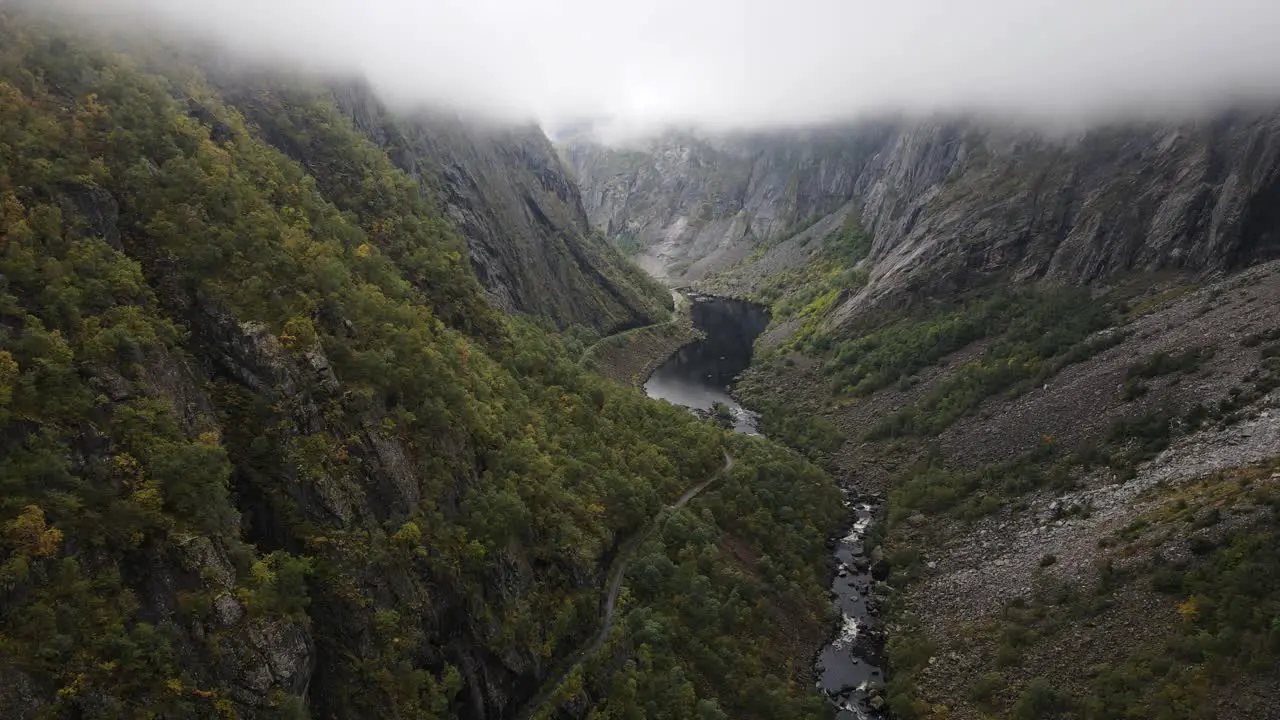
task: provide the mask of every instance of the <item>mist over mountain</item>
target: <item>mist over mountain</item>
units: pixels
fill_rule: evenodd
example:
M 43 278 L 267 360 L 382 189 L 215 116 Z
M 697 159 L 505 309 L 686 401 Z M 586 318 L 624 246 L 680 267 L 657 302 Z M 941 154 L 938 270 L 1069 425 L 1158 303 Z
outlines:
M 181 30 L 250 56 L 367 75 L 382 92 L 409 104 L 445 104 L 505 117 L 534 118 L 549 124 L 601 117 L 614 134 L 639 132 L 673 124 L 725 129 L 820 123 L 885 112 L 926 113 L 976 112 L 1064 123 L 1104 117 L 1185 115 L 1213 106 L 1272 96 L 1278 93 L 1280 6 L 1250 0 L 1026 1 L 880 3 L 866 0 L 800 0 L 783 4 L 761 0 L 655 0 L 639 3 L 550 0 L 534 3 L 487 0 L 424 3 L 407 0 L 227 0 L 214 5 L 163 0 L 59 0 L 52 6 L 102 23 L 111 19 L 132 27 L 145 23 Z

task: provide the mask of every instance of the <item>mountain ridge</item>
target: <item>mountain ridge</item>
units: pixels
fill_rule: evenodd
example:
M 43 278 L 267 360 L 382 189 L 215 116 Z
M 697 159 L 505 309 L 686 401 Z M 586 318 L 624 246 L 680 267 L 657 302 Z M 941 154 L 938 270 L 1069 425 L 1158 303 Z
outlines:
M 827 234 L 853 214 L 871 239 L 865 286 L 853 290 L 832 321 L 839 323 L 894 296 L 976 284 L 996 272 L 1007 272 L 1009 279 L 1088 283 L 1125 272 L 1182 269 L 1194 272 L 1237 269 L 1276 256 L 1275 220 L 1267 209 L 1280 184 L 1276 148 L 1280 125 L 1274 110 L 1224 112 L 1211 121 L 1097 127 L 1072 137 L 1053 138 L 1029 129 L 990 129 L 971 120 L 901 121 L 854 124 L 797 136 L 780 132 L 711 137 L 683 133 L 661 136 L 638 149 L 612 149 L 580 139 L 560 143 L 561 153 L 582 184 L 588 213 L 597 227 L 616 236 L 625 234 L 638 240 L 650 267 L 678 282 L 692 282 L 737 266 L 747 292 L 759 285 L 751 253 L 771 250 L 784 267 L 802 265 L 812 247 L 800 231 L 825 223 Z

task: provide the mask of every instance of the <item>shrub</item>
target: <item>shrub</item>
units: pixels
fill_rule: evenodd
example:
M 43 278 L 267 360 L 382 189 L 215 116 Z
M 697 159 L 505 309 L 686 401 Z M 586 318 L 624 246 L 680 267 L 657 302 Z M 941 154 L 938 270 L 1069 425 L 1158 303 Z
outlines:
M 1111 323 L 1111 309 L 1078 289 L 1049 292 L 1002 293 L 937 316 L 905 321 L 838 345 L 827 367 L 836 392 L 862 396 L 898 382 L 899 389 L 909 389 L 917 372 L 984 336 L 999 338 L 979 359 L 964 364 L 950 378 L 931 390 L 919 404 L 887 416 L 867 431 L 863 439 L 876 440 L 919 434 L 935 434 L 981 404 L 983 400 L 1005 390 L 1015 394 L 1037 388 L 1066 365 L 1083 360 L 1123 339 L 1119 332 L 1088 337 Z
M 1199 370 L 1203 363 L 1212 358 L 1215 353 L 1215 349 L 1210 347 L 1196 348 L 1176 353 L 1170 353 L 1166 351 L 1157 352 L 1141 362 L 1130 367 L 1127 373 L 1127 379 L 1132 380 L 1149 379 L 1175 373 L 1191 374 Z
M 1068 699 L 1056 691 L 1049 681 L 1043 678 L 1034 678 L 1022 692 L 1017 702 L 1014 706 L 1012 716 L 1018 720 L 1036 720 L 1061 714 L 1070 710 L 1071 704 Z
M 967 698 L 973 703 L 988 712 L 995 712 L 998 696 L 1007 689 L 1007 684 L 1003 676 L 998 672 L 988 672 L 971 685 L 967 693 Z

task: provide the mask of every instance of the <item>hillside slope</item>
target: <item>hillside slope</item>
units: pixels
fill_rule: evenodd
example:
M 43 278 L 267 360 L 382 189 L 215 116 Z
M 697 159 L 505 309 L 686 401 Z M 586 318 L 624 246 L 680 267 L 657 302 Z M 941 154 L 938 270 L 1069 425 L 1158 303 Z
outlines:
M 796 443 L 824 436 L 825 466 L 851 488 L 883 495 L 888 505 L 880 551 L 888 581 L 877 589 L 889 612 L 890 703 L 897 718 L 1061 717 L 1276 718 L 1277 613 L 1280 609 L 1276 536 L 1280 526 L 1280 330 L 1272 312 L 1280 297 L 1280 268 L 1271 261 L 1202 287 L 1185 276 L 1140 276 L 1087 293 L 1025 291 L 995 299 L 956 300 L 925 312 L 897 316 L 860 336 L 818 334 L 807 350 L 774 350 L 738 387 L 744 401 L 766 410 L 764 431 Z
M 467 243 L 416 178 L 404 172 L 330 97 L 306 86 L 249 87 L 252 104 L 169 50 L 120 52 L 1 3 L 0 25 L 0 716 L 9 717 L 405 718 L 508 718 L 591 634 L 613 557 L 627 539 L 733 455 L 733 471 L 641 544 L 608 645 L 560 699 L 571 717 L 627 717 L 650 702 L 654 717 L 814 717 L 823 706 L 796 660 L 821 642 L 824 540 L 838 520 L 838 493 L 827 476 L 779 446 L 734 437 L 685 413 L 583 372 L 555 334 L 494 307 L 476 275 Z M 613 322 L 587 286 L 579 321 Z M 781 608 L 796 622 L 785 630 L 767 622 Z M 758 566 L 721 551 L 729 538 Z M 687 601 L 689 597 L 715 597 L 717 612 Z
M 763 413 L 761 432 L 807 450 L 854 492 L 880 495 L 887 509 L 872 559 L 887 617 L 888 704 L 895 718 L 1279 718 L 1280 566 L 1276 540 L 1280 525 L 1280 328 L 1275 321 L 1280 247 L 1280 114 L 1263 110 L 1225 113 L 1198 122 L 1118 125 L 1059 138 L 967 120 L 875 123 L 816 131 L 714 136 L 673 133 L 630 148 L 606 148 L 578 138 L 562 144 L 561 153 L 579 177 L 591 222 L 616 239 L 643 247 L 647 263 L 672 281 L 769 303 L 774 321 L 737 393 Z

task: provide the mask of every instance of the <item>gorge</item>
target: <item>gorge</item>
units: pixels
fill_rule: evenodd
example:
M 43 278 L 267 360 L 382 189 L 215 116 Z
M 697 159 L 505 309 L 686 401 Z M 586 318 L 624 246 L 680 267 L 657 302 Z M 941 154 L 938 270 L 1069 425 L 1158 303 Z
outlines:
M 853 497 L 884 492 L 886 521 L 866 542 L 885 563 L 874 593 L 888 610 L 888 706 L 894 717 L 1047 717 L 1196 716 L 1213 707 L 1220 717 L 1271 717 L 1276 677 L 1264 670 L 1223 693 L 1228 673 L 1200 672 L 1197 657 L 1239 668 L 1259 657 L 1245 648 L 1185 651 L 1191 635 L 1245 633 L 1260 643 L 1264 626 L 1218 613 L 1181 625 L 1174 608 L 1195 590 L 1218 601 L 1274 604 L 1274 590 L 1210 587 L 1205 581 L 1269 567 L 1271 551 L 1241 550 L 1274 537 L 1276 364 L 1272 322 L 1277 226 L 1269 211 L 1277 177 L 1275 110 L 1253 107 L 1194 122 L 1101 126 L 1067 137 L 967 121 L 865 123 L 794 133 L 669 133 L 611 148 L 580 135 L 560 140 L 559 151 L 578 177 L 590 220 L 668 281 L 767 304 L 772 318 L 734 395 L 761 413 L 761 431 L 816 458 Z M 1152 644 L 1181 659 L 1153 671 Z M 1189 459 L 1214 447 L 1212 462 Z
M 550 140 L 537 125 L 400 102 L 351 75 L 248 60 L 214 46 L 83 23 L 26 0 L 0 0 L 0 717 L 55 717 L 699 720 L 881 717 L 885 718 L 1272 719 L 1280 706 L 1280 323 L 1280 110 L 1265 101 L 1149 120 L 1107 119 L 1066 130 L 974 115 L 880 115 L 757 130 L 665 129 L 606 143 L 584 122 Z
M 885 679 L 878 664 L 883 644 L 874 611 L 872 562 L 863 543 L 873 522 L 876 506 L 860 500 L 843 502 L 848 514 L 848 529 L 835 543 L 834 572 L 829 593 L 840 610 L 840 628 L 833 640 L 821 650 L 816 661 L 817 685 L 842 712 L 837 717 L 876 718 L 884 700 L 879 698 Z M 695 326 L 704 336 L 679 350 L 649 377 L 642 389 L 650 397 L 709 414 L 719 405 L 728 409 L 730 416 L 724 420 L 735 432 L 758 435 L 755 414 L 738 403 L 731 395 L 732 385 L 751 362 L 752 344 L 769 323 L 766 312 L 751 303 L 723 298 L 693 295 L 691 312 Z

